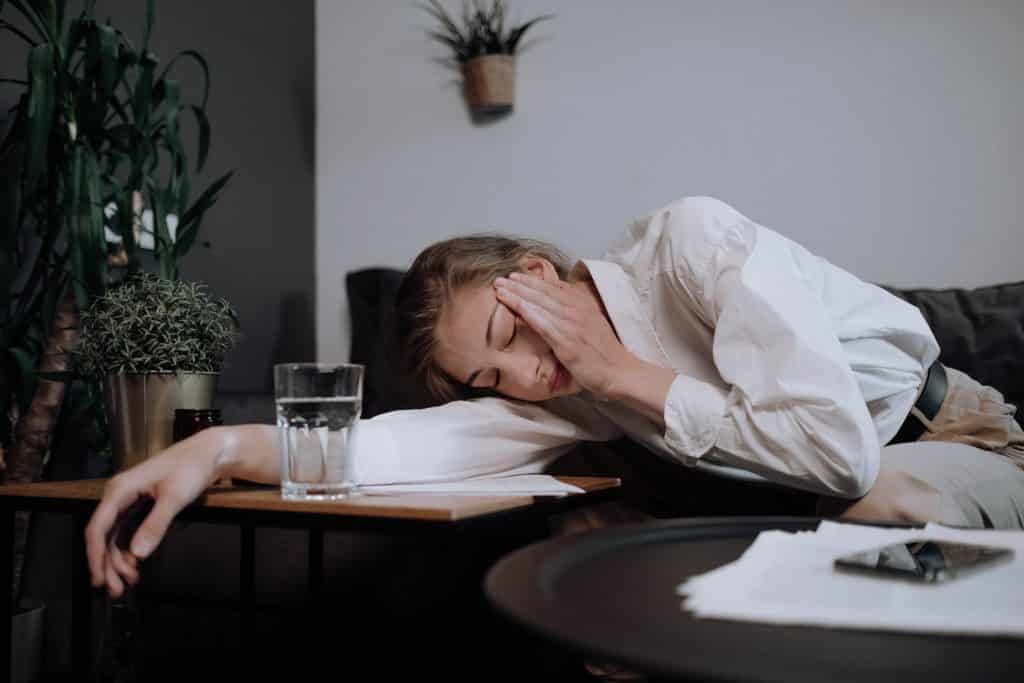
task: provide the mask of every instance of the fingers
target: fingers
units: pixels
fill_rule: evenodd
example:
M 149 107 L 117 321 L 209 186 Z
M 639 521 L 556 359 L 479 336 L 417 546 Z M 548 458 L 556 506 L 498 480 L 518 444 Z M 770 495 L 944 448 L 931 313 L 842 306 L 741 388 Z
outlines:
M 117 599 L 124 593 L 124 583 L 113 565 L 112 558 L 110 554 L 105 555 L 105 565 L 104 574 L 108 595 L 112 598 Z
M 152 510 L 147 516 L 132 539 L 129 548 L 132 555 L 141 560 L 146 559 L 162 540 L 177 513 L 185 506 L 178 503 L 170 494 L 166 493 L 157 498 Z
M 526 276 L 518 273 L 514 273 L 509 276 L 514 279 L 499 278 L 495 280 L 496 291 L 500 293 L 504 290 L 512 294 L 517 298 L 531 303 L 549 312 L 559 319 L 568 318 L 568 313 L 572 306 L 572 302 L 562 290 L 539 278 Z
M 122 581 L 129 586 L 133 586 L 137 584 L 139 579 L 139 574 L 137 561 L 130 553 L 126 553 L 116 546 L 116 544 L 111 544 L 108 548 L 110 563 L 112 567 Z
M 107 572 L 108 542 L 120 514 L 138 499 L 140 491 L 128 485 L 121 479 L 115 477 L 108 484 L 104 491 L 104 496 L 94 512 L 85 530 L 86 551 L 92 585 L 99 588 L 105 582 Z
M 497 298 L 522 318 L 529 327 L 537 333 L 556 351 L 562 344 L 564 340 L 564 334 L 560 328 L 561 322 L 549 311 L 535 304 L 520 297 L 506 289 L 500 287 L 496 290 Z

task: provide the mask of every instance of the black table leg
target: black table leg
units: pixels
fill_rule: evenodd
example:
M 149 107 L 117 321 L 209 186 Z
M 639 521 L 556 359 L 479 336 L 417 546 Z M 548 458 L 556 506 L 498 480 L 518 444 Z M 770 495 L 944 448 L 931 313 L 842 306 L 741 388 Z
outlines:
M 318 603 L 321 594 L 323 577 L 323 555 L 324 533 L 323 529 L 310 529 L 308 533 L 307 571 L 308 583 L 308 597 L 311 606 L 315 607 Z
M 92 600 L 93 592 L 90 579 L 85 547 L 85 529 L 90 515 L 75 515 L 75 532 L 73 536 L 71 552 L 73 570 L 72 601 L 72 668 L 79 680 L 86 680 L 90 673 Z
M 4 673 L 3 679 L 7 679 L 11 676 L 12 660 L 11 642 L 12 634 L 12 621 L 14 612 L 13 587 L 13 554 L 14 516 L 15 512 L 12 507 L 4 506 L 0 510 L 0 585 L 3 589 L 3 598 L 0 603 L 3 609 L 3 617 L 0 621 L 0 672 Z
M 254 593 L 255 526 L 243 523 L 240 527 L 241 550 L 240 555 L 240 596 L 241 607 L 240 612 L 241 620 L 240 631 L 241 645 L 243 652 L 252 645 L 255 612 Z

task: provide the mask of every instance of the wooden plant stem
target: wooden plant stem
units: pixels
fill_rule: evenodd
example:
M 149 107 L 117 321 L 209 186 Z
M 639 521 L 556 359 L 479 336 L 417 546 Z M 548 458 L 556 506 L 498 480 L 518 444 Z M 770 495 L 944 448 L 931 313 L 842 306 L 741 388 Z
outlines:
M 6 483 L 29 483 L 39 481 L 64 399 L 66 383 L 40 377 L 28 411 L 20 416 L 16 430 L 16 440 L 5 474 Z M 68 293 L 59 304 L 39 367 L 39 373 L 60 373 L 68 370 L 70 352 L 76 343 L 79 335 L 80 319 L 75 298 L 69 287 Z M 20 579 L 30 519 L 28 512 L 16 514 L 14 541 L 14 596 L 19 596 Z

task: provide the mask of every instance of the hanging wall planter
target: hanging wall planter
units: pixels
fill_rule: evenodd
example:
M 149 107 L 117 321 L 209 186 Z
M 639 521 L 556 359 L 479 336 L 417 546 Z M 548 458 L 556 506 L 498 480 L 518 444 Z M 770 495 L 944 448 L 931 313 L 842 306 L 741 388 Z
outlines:
M 462 65 L 466 100 L 471 110 L 478 114 L 498 114 L 510 112 L 514 107 L 515 94 L 516 58 L 510 55 L 486 55 L 469 60 Z
M 544 15 L 505 30 L 506 18 L 506 6 L 502 0 L 494 0 L 488 8 L 484 0 L 464 4 L 460 26 L 437 0 L 430 0 L 430 5 L 422 5 L 441 25 L 441 31 L 430 32 L 430 36 L 452 50 L 454 59 L 461 67 L 466 101 L 473 114 L 495 115 L 511 112 L 515 102 L 516 54 L 523 36 L 531 26 L 552 16 Z

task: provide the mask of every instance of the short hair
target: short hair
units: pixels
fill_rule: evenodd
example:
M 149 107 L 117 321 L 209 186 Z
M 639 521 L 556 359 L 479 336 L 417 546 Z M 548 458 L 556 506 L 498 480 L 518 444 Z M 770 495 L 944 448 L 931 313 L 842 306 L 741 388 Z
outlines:
M 402 279 L 395 300 L 395 336 L 402 372 L 413 380 L 435 400 L 449 401 L 473 397 L 479 394 L 445 372 L 436 364 L 437 326 L 445 307 L 451 302 L 454 292 L 465 285 L 492 282 L 498 277 L 520 270 L 520 259 L 529 256 L 543 257 L 552 263 L 561 278 L 568 277 L 570 264 L 567 256 L 555 246 L 545 242 L 494 234 L 477 234 L 446 240 L 430 245 L 420 253 Z

